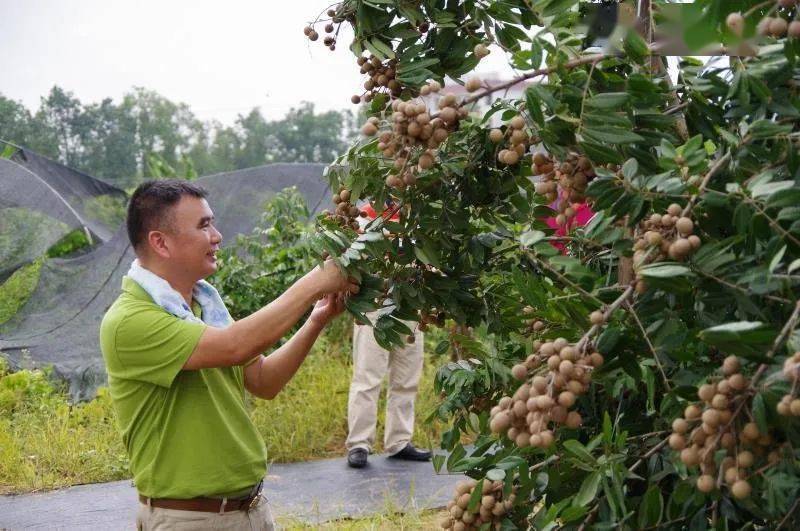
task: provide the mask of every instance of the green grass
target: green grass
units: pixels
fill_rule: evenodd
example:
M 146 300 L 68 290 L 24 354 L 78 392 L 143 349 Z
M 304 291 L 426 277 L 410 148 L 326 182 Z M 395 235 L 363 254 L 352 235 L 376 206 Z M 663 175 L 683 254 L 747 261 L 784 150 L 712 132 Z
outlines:
M 307 524 L 295 520 L 278 518 L 277 523 L 283 529 L 294 531 L 310 530 L 365 531 L 383 531 L 431 529 L 440 529 L 439 522 L 446 516 L 446 512 L 439 510 L 417 511 L 400 511 L 389 503 L 383 513 L 364 518 L 336 520 L 319 524 Z
M 43 259 L 39 259 L 28 265 L 22 267 L 16 271 L 2 284 L 0 284 L 0 324 L 4 323 L 14 315 L 19 309 L 26 302 L 38 283 L 40 271 Z
M 92 401 L 71 406 L 64 392 L 53 387 L 46 374 L 39 371 L 23 371 L 7 374 L 0 358 L 0 494 L 31 492 L 87 483 L 110 481 L 130 477 L 124 448 L 117 430 L 111 400 L 104 390 Z M 276 462 L 302 461 L 344 455 L 344 442 L 346 435 L 347 395 L 352 369 L 351 361 L 350 322 L 342 319 L 317 344 L 295 377 L 278 397 L 271 401 L 253 400 L 252 416 L 266 443 L 270 460 Z M 432 382 L 439 360 L 426 360 L 417 401 L 415 444 L 426 447 L 439 440 L 441 425 L 427 425 L 422 421 L 436 404 Z M 381 450 L 380 443 L 384 418 L 385 398 L 382 394 L 380 405 L 377 452 Z

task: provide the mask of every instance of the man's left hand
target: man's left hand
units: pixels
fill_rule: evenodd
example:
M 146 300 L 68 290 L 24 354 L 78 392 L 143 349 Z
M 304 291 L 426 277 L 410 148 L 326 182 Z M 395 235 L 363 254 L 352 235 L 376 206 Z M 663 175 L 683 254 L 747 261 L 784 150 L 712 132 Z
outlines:
M 330 294 L 325 296 L 316 303 L 308 319 L 322 327 L 326 325 L 335 317 L 343 312 L 345 308 L 344 304 L 345 296 L 342 292 L 338 294 Z

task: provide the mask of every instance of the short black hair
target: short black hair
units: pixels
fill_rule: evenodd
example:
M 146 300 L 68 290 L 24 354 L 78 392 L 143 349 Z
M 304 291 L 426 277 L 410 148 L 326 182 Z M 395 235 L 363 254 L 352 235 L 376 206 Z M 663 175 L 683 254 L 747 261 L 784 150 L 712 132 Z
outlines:
M 126 222 L 129 239 L 132 245 L 136 249 L 144 242 L 149 232 L 163 226 L 170 207 L 175 206 L 184 195 L 199 198 L 207 198 L 207 192 L 200 186 L 187 181 L 175 179 L 145 181 L 137 187 L 131 197 L 128 205 Z

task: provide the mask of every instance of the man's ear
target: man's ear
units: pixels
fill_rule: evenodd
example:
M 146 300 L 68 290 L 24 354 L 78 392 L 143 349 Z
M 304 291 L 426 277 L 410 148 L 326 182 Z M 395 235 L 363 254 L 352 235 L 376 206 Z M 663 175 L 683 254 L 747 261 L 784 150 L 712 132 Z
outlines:
M 154 230 L 147 233 L 147 242 L 151 251 L 162 258 L 169 258 L 171 255 L 167 240 L 167 236 L 163 231 Z

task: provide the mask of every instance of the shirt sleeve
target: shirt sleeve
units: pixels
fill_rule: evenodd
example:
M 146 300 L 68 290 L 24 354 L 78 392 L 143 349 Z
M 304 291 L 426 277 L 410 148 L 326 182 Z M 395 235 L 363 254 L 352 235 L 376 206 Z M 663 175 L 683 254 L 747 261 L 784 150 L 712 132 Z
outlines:
M 115 374 L 109 374 L 121 378 L 142 381 L 164 387 L 169 387 L 194 350 L 207 325 L 197 322 L 181 320 L 157 307 L 140 311 L 127 316 L 119 322 L 115 336 L 115 353 L 119 363 Z

